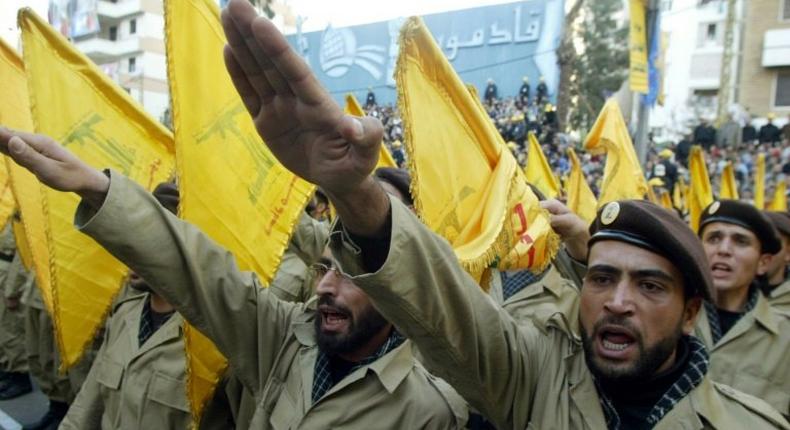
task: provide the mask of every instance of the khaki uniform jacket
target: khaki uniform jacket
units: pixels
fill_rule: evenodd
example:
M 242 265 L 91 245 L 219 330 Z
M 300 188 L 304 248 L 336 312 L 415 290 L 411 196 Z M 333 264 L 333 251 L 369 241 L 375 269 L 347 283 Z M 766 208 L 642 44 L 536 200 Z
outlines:
M 770 305 L 775 308 L 780 310 L 786 314 L 790 313 L 790 279 L 786 280 L 775 289 L 771 293 L 769 300 Z
M 392 207 L 390 245 L 386 262 L 374 273 L 368 273 L 363 267 L 359 248 L 345 234 L 342 225 L 335 225 L 329 246 L 346 274 L 371 297 L 379 310 L 416 344 L 424 355 L 426 367 L 453 386 L 471 405 L 500 429 L 606 429 L 606 423 L 595 384 L 585 362 L 580 340 L 571 329 L 579 321 L 557 313 L 540 327 L 528 321 L 519 323 L 490 299 L 458 264 L 453 250 L 445 240 L 431 232 L 400 202 L 390 198 Z M 659 429 L 747 429 L 790 428 L 786 421 L 764 402 L 714 383 L 707 376 L 691 393 L 679 401 L 654 428 Z
M 142 310 L 149 294 L 141 294 L 129 298 L 117 304 L 107 324 L 105 339 L 82 387 L 70 408 L 60 428 L 65 429 L 187 429 L 191 421 L 190 409 L 186 395 L 186 368 L 181 315 L 174 313 L 141 347 L 138 338 Z
M 526 287 L 507 299 L 502 306 L 517 322 L 526 320 L 535 321 L 540 325 L 544 325 L 554 315 L 558 313 L 568 316 L 578 315 L 579 305 L 579 289 L 570 281 L 563 277 L 557 267 L 552 264 L 541 280 Z
M 760 293 L 755 307 L 745 315 L 714 345 L 706 312 L 701 309 L 694 334 L 706 345 L 710 355 L 709 375 L 714 380 L 764 400 L 783 414 L 790 416 L 790 316 L 772 309 L 764 295 Z
M 305 213 L 301 217 L 287 248 L 284 253 L 277 272 L 270 286 L 275 295 L 280 299 L 285 301 L 301 303 L 307 302 L 314 293 L 314 281 L 309 272 L 309 266 L 317 261 L 322 256 L 329 233 L 329 224 L 315 220 Z
M 95 214 L 83 204 L 78 209 L 74 220 L 77 226 L 95 239 L 142 277 L 198 329 L 209 337 L 227 358 L 235 375 L 255 397 L 257 405 L 250 427 L 258 429 L 323 429 L 332 428 L 355 429 L 446 429 L 463 427 L 465 423 L 454 404 L 462 402 L 459 397 L 449 399 L 436 380 L 414 360 L 410 343 L 406 342 L 380 359 L 351 373 L 312 405 L 311 398 L 315 362 L 318 352 L 313 335 L 314 311 L 304 305 L 284 302 L 262 287 L 253 274 L 240 271 L 231 253 L 220 247 L 193 226 L 177 218 L 161 207 L 149 193 L 123 176 L 112 172 L 110 188 L 102 208 Z

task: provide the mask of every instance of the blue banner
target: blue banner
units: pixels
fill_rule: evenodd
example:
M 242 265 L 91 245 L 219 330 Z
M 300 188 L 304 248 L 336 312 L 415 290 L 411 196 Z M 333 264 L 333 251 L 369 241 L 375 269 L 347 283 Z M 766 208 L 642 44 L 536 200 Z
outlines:
M 556 50 L 560 43 L 564 14 L 563 0 L 531 0 L 427 15 L 422 18 L 457 72 L 463 80 L 476 86 L 482 96 L 488 79 L 494 79 L 500 97 L 517 96 L 523 77 L 528 77 L 533 97 L 542 76 L 546 81 L 550 100 L 555 100 L 559 78 Z M 397 59 L 399 30 L 405 18 L 355 26 L 338 28 L 330 27 L 323 31 L 289 35 L 289 42 L 302 55 L 321 81 L 340 103 L 345 93 L 353 93 L 363 104 L 369 87 L 373 89 L 378 103 L 392 103 L 396 101 L 393 73 Z

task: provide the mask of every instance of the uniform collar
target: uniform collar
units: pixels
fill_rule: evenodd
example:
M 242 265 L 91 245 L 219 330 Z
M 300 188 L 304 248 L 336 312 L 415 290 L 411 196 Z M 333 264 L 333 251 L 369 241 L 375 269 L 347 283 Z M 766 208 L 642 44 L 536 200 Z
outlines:
M 761 292 L 758 292 L 758 298 L 756 303 L 751 312 L 754 314 L 755 320 L 776 336 L 779 332 L 779 323 L 766 298 Z

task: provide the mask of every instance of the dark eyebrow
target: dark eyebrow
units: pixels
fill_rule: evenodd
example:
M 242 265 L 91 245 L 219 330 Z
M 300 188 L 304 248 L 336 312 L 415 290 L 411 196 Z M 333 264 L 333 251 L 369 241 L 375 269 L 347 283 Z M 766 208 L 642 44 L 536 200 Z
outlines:
M 638 270 L 630 273 L 631 277 L 642 278 L 650 277 L 653 278 L 657 278 L 665 281 L 666 282 L 675 282 L 676 280 L 669 274 L 661 270 L 655 269 L 644 269 L 642 270 Z
M 604 264 L 596 264 L 589 267 L 587 271 L 593 271 L 605 273 L 614 275 L 618 275 L 622 273 L 622 270 L 610 265 Z

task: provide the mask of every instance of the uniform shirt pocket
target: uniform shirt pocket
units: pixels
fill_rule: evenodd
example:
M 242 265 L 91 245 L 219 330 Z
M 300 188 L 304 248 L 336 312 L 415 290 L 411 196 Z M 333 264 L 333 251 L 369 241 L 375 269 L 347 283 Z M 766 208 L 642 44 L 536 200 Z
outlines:
M 190 410 L 186 396 L 186 380 L 175 378 L 158 372 L 153 375 L 149 389 L 148 398 L 153 401 L 190 414 Z
M 124 368 L 123 366 L 105 357 L 102 357 L 99 370 L 97 377 L 97 381 L 102 385 L 113 390 L 117 390 L 120 389 L 121 383 L 123 378 Z

